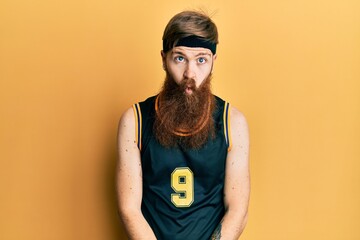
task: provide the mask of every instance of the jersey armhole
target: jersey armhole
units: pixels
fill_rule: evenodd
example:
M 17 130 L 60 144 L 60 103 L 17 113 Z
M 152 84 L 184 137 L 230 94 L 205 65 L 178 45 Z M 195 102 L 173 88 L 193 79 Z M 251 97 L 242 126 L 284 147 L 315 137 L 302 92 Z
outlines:
M 231 133 L 230 116 L 230 104 L 227 102 L 225 102 L 223 117 L 224 129 L 225 140 L 228 147 L 228 152 L 230 152 L 232 147 Z
M 132 106 L 133 108 L 135 119 L 135 137 L 137 146 L 139 150 L 141 150 L 142 126 L 142 120 L 141 111 L 139 103 L 137 103 Z

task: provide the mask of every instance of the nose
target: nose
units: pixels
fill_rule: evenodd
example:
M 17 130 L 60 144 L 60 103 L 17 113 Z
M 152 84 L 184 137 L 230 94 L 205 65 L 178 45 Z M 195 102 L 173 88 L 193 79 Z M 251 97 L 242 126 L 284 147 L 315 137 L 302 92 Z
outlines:
M 195 81 L 195 75 L 196 77 L 195 71 L 195 67 L 196 67 L 193 63 L 189 62 L 186 67 L 184 73 L 184 77 L 190 79 L 194 79 Z

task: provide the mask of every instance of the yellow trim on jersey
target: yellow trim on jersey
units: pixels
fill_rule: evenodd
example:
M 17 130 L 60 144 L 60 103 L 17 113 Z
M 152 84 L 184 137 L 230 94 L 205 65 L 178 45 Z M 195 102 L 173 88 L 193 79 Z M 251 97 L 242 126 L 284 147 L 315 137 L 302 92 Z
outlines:
M 133 105 L 133 109 L 135 117 L 135 134 L 136 143 L 139 149 L 140 150 L 141 150 L 141 146 L 142 140 L 141 142 L 142 136 L 142 118 L 141 111 L 139 103 Z
M 232 146 L 231 133 L 230 116 L 230 104 L 227 102 L 225 102 L 224 107 L 223 117 L 224 131 L 225 139 L 228 146 L 228 152 L 231 151 Z
M 139 132 L 140 130 L 139 135 L 139 148 L 141 151 L 142 147 L 142 116 L 140 106 L 141 105 L 137 104 L 139 113 Z
M 136 108 L 135 103 L 132 107 L 134 112 L 135 122 L 135 139 L 137 146 L 138 144 L 138 117 Z
M 224 103 L 223 118 L 223 122 L 224 132 L 226 144 L 228 144 L 228 139 L 227 128 L 226 113 L 227 102 Z
M 228 127 L 228 140 L 229 138 L 228 152 L 230 152 L 232 148 L 232 144 L 231 129 L 231 112 L 230 105 L 229 103 L 228 115 L 228 119 L 227 117 L 228 121 L 227 123 Z

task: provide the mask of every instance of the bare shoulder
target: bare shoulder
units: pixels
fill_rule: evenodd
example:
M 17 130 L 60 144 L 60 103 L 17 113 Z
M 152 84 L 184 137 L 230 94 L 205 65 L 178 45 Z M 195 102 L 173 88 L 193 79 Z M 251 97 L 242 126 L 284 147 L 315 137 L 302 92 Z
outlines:
M 232 149 L 238 149 L 247 150 L 249 146 L 249 133 L 248 124 L 245 115 L 235 107 L 231 106 L 230 111 L 230 123 L 231 129 L 232 145 Z
M 119 127 L 125 124 L 129 124 L 134 123 L 135 118 L 133 108 L 131 107 L 126 110 L 125 111 L 122 115 L 119 122 Z
M 230 107 L 230 112 L 231 126 L 233 129 L 234 131 L 234 127 L 236 129 L 248 130 L 248 126 L 246 118 L 244 114 L 235 107 L 233 106 Z
M 130 107 L 123 113 L 119 121 L 118 128 L 118 138 L 119 142 L 132 142 L 136 141 L 135 136 L 136 127 L 135 126 L 135 117 L 134 112 L 132 107 Z

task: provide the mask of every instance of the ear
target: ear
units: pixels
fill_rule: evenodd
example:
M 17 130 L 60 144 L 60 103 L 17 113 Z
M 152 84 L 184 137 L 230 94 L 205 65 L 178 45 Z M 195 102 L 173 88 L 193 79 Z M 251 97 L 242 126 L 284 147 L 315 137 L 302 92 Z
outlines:
M 214 63 L 217 58 L 217 54 L 213 55 L 212 67 L 211 68 L 211 73 L 213 73 L 214 67 Z
M 161 50 L 162 63 L 164 71 L 166 68 L 166 52 L 165 54 L 163 50 Z

